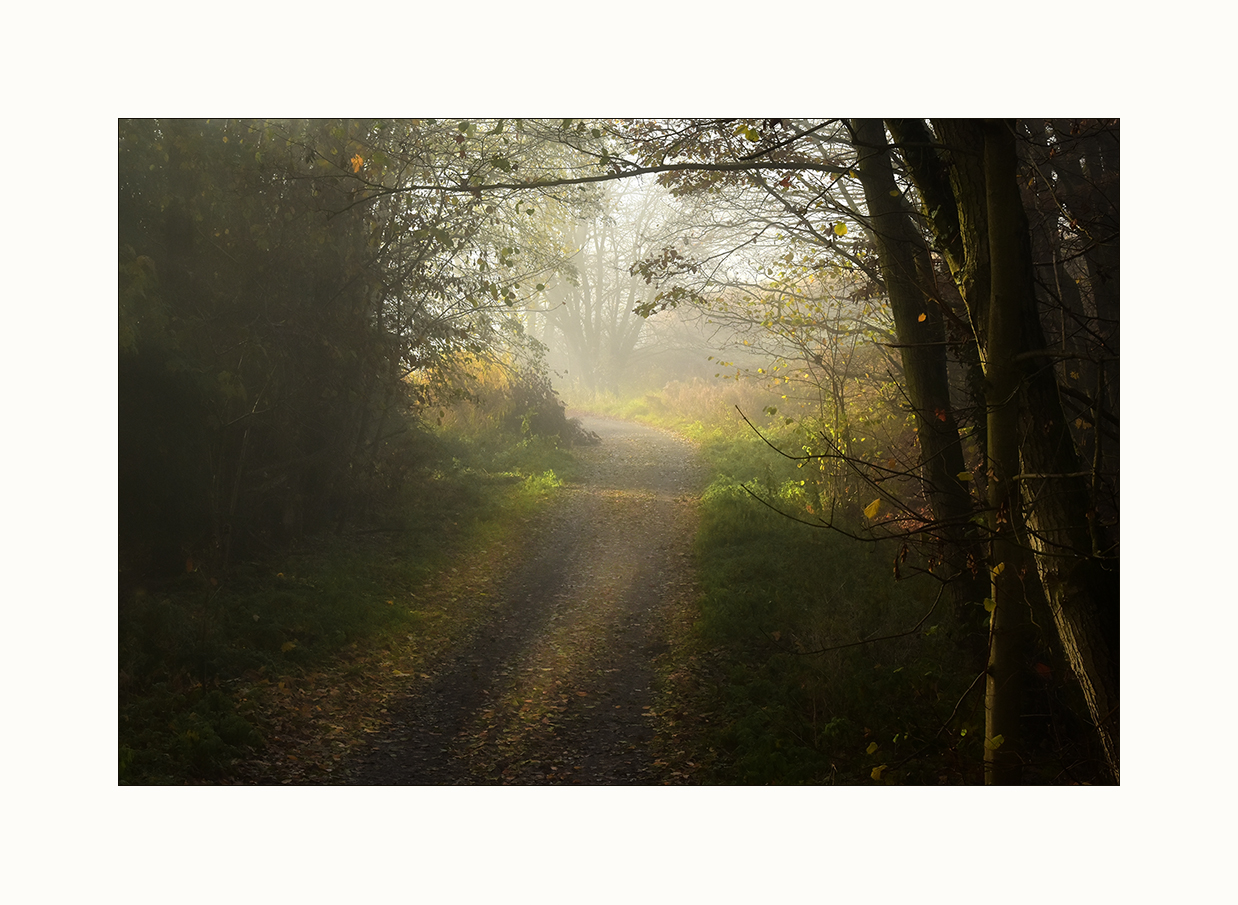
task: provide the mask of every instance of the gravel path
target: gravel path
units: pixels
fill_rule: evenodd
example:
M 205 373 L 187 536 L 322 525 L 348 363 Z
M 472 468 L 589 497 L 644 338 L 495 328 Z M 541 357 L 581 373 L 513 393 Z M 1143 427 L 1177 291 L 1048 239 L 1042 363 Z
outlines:
M 657 659 L 667 652 L 667 619 L 692 591 L 689 549 L 695 529 L 695 501 L 704 475 L 689 445 L 670 434 L 631 423 L 588 417 L 580 420 L 603 441 L 579 452 L 584 464 L 584 480 L 567 488 L 562 501 L 538 525 L 520 565 L 504 580 L 494 618 L 391 709 L 391 729 L 349 770 L 354 782 L 365 784 L 644 784 L 686 780 L 681 774 L 670 775 L 649 749 L 658 719 L 651 685 Z

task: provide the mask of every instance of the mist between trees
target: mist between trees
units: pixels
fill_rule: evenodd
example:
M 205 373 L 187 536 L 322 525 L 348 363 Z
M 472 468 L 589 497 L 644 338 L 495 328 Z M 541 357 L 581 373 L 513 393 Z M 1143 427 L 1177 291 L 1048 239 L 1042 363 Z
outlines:
M 324 535 L 348 535 L 390 526 L 444 470 L 445 433 L 567 445 L 579 438 L 563 406 L 612 407 L 685 428 L 709 404 L 796 474 L 778 485 L 749 481 L 744 492 L 796 521 L 879 547 L 896 576 L 941 587 L 941 610 L 973 658 L 958 666 L 984 705 L 984 780 L 1020 783 L 1032 756 L 1026 716 L 1046 673 L 1067 675 L 1102 778 L 1119 780 L 1118 456 L 1119 130 L 1118 120 L 787 120 L 126 120 L 119 123 L 120 575 L 122 603 L 189 570 L 217 586 L 249 560 Z

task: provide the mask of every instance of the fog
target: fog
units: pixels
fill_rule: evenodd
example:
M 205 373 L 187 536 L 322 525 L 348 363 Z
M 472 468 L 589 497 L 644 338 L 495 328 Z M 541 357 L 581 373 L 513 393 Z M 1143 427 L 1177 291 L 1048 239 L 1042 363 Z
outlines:
M 845 363 L 833 376 L 826 373 L 876 336 L 891 337 L 892 324 L 873 305 L 874 281 L 847 260 L 827 256 L 769 224 L 755 221 L 752 199 L 723 202 L 717 198 L 677 197 L 651 177 L 638 177 L 596 191 L 591 208 L 576 215 L 565 230 L 562 256 L 545 280 L 545 295 L 518 311 L 525 333 L 542 345 L 555 388 L 570 407 L 581 409 L 638 397 L 656 398 L 663 408 L 689 396 L 697 406 L 704 396 L 733 407 L 739 398 L 756 408 L 751 417 L 772 405 L 803 418 L 819 416 L 824 385 L 852 378 Z M 689 420 L 700 413 L 678 412 Z
M 167 783 L 219 779 L 244 766 L 251 778 L 302 782 L 301 754 L 253 761 L 261 725 L 294 739 L 280 714 L 293 687 L 325 666 L 404 679 L 422 674 L 417 658 L 450 649 L 494 615 L 489 598 L 457 583 L 536 556 L 544 528 L 586 498 L 603 462 L 640 459 L 654 480 L 697 458 L 701 487 L 678 490 L 665 518 L 683 517 L 685 555 L 664 571 L 700 568 L 702 598 L 683 614 L 685 676 L 699 652 L 729 649 L 693 684 L 704 698 L 655 708 L 740 717 L 684 763 L 693 770 L 722 750 L 720 782 L 1118 782 L 1119 149 L 1117 120 L 411 119 L 118 121 L 118 542 L 122 782 Z M 633 484 L 629 523 L 584 515 L 603 547 L 607 530 L 635 536 L 660 520 Z M 679 437 L 645 456 L 625 453 L 618 438 L 664 436 Z M 317 732 L 316 771 L 342 761 L 333 734 Z M 749 658 L 749 680 L 716 682 L 709 670 Z M 327 690 L 296 699 L 301 718 L 333 706 Z M 593 434 L 576 415 L 618 419 Z M 598 634 L 580 650 L 615 646 Z M 248 722 L 253 700 L 270 711 Z M 754 697 L 717 699 L 746 686 Z

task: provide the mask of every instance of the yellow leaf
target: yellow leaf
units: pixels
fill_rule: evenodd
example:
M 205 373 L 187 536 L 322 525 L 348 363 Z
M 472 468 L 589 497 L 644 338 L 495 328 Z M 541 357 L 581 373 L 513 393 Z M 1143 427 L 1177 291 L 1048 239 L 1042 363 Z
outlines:
M 386 603 L 390 606 L 394 605 L 394 600 L 387 600 Z
M 927 313 L 921 313 L 917 319 L 918 322 L 922 322 L 926 321 L 927 317 Z
M 848 230 L 847 226 L 843 222 L 838 222 L 833 225 L 833 233 L 838 236 L 843 236 L 847 234 Z
M 995 608 L 995 601 L 990 598 L 986 598 L 983 603 L 984 603 L 984 607 L 987 612 L 992 613 Z
M 870 755 L 876 751 L 879 747 L 876 742 L 871 742 L 867 748 L 866 753 Z
M 355 173 L 359 172 L 364 163 L 363 157 L 357 152 L 351 159 L 350 161 L 353 165 L 354 174 Z
M 290 641 L 282 644 L 281 647 L 281 652 L 287 652 L 293 649 L 297 646 L 295 641 Z
M 873 780 L 880 781 L 882 773 L 888 766 L 884 764 L 873 768 L 870 775 Z
M 959 481 L 964 482 L 969 482 L 973 480 L 973 477 L 971 473 L 965 471 L 957 474 L 956 477 Z
M 998 576 L 1004 571 L 1005 567 L 1005 562 L 1000 563 L 991 570 L 994 577 Z
M 985 746 L 990 750 L 997 750 L 1004 742 L 1004 735 L 998 734 L 985 741 Z
M 867 518 L 872 519 L 876 517 L 880 508 L 881 502 L 880 498 L 873 501 L 864 509 L 864 513 Z

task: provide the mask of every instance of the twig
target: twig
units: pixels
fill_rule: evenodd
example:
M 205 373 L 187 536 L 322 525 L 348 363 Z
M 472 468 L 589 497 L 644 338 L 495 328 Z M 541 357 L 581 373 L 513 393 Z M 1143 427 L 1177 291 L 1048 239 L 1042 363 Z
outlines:
M 936 598 L 930 609 L 913 628 L 907 631 L 887 636 L 866 639 L 811 651 L 784 651 L 799 656 L 809 656 L 856 646 L 904 637 L 915 634 L 934 611 L 940 600 L 947 584 L 943 583 L 940 587 Z
M 927 751 L 955 717 L 963 702 L 975 687 L 979 681 L 988 674 L 987 664 L 985 670 L 979 673 L 960 698 L 949 716 L 926 745 L 917 751 L 900 761 L 887 767 L 887 769 L 896 769 L 918 757 Z

